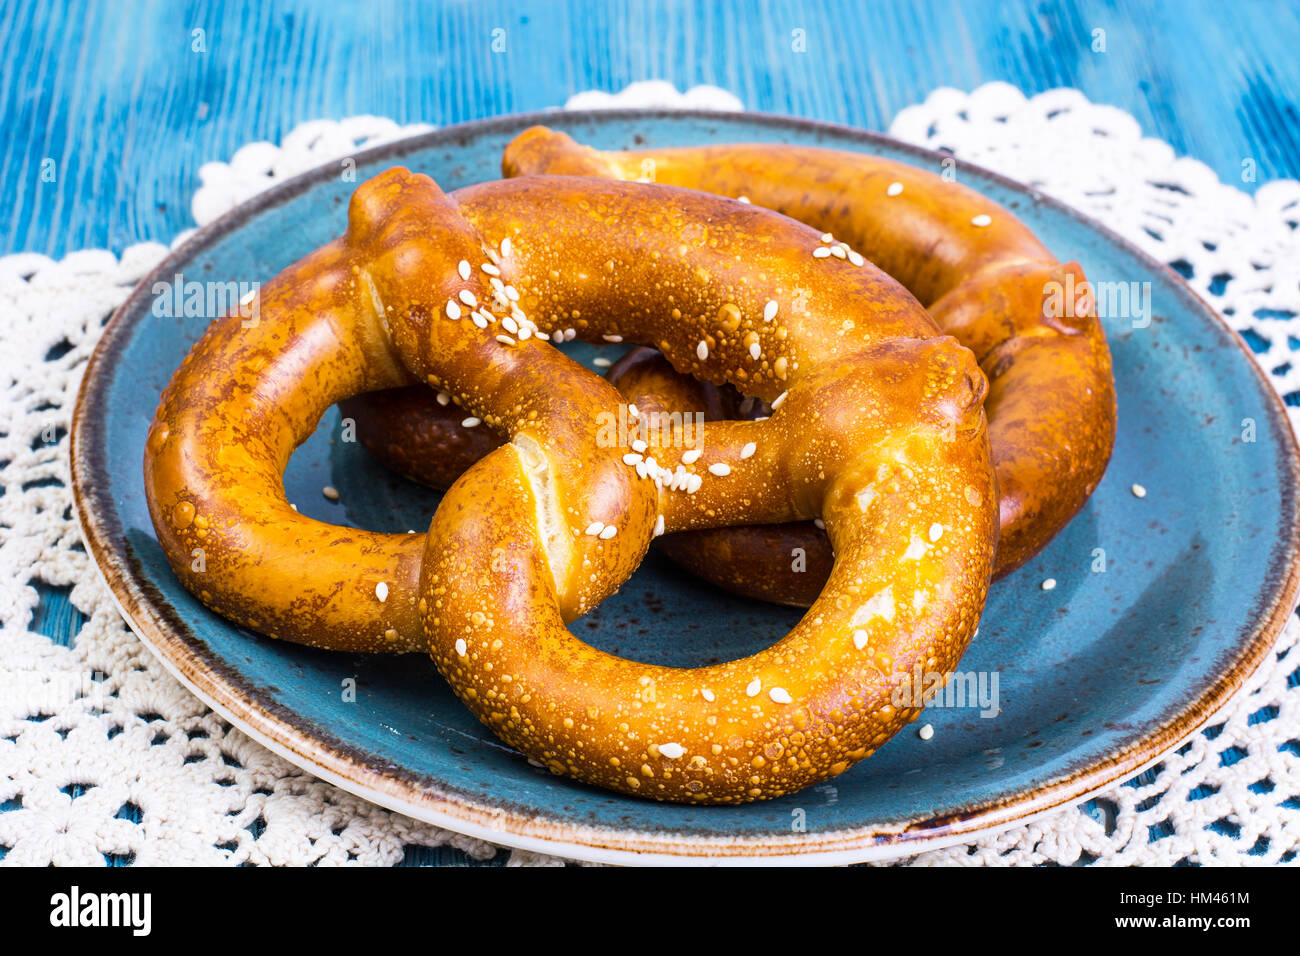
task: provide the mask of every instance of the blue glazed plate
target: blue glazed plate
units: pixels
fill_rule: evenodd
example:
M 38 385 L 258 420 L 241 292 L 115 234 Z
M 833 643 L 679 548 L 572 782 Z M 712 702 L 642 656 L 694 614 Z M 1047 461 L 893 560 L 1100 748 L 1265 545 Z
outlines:
M 993 588 L 977 638 L 960 669 L 998 673 L 998 714 L 986 720 L 973 708 L 928 709 L 932 740 L 907 729 L 868 760 L 831 782 L 783 799 L 737 808 L 686 807 L 636 800 L 554 777 L 503 746 L 458 703 L 427 659 L 335 655 L 253 636 L 206 611 L 175 580 L 155 539 L 142 488 L 143 442 L 161 390 L 208 320 L 155 317 L 151 285 L 173 279 L 264 280 L 342 231 L 352 189 L 333 164 L 277 187 L 202 230 L 147 277 L 112 318 L 85 376 L 73 428 L 73 485 L 86 542 L 128 621 L 175 675 L 228 720 L 288 760 L 352 792 L 419 819 L 508 845 L 606 862 L 847 862 L 900 856 L 969 838 L 1085 797 L 1150 765 L 1196 731 L 1261 660 L 1296 602 L 1297 448 L 1282 405 L 1240 341 L 1174 273 L 1090 220 L 1013 182 L 963 163 L 962 180 L 1013 210 L 1063 259 L 1079 259 L 1091 278 L 1150 284 L 1151 324 L 1107 320 L 1118 390 L 1119 432 L 1110 470 L 1085 509 L 1037 559 Z M 740 141 L 793 142 L 875 153 L 938 169 L 939 155 L 851 129 L 751 114 L 621 111 L 508 117 L 450 128 L 356 155 L 357 183 L 396 163 L 430 174 L 447 190 L 497 177 L 504 144 L 526 126 L 542 121 L 604 148 Z M 745 655 L 775 641 L 795 623 L 799 612 L 731 597 L 693 580 L 653 554 L 616 597 L 573 625 L 576 634 L 604 650 L 655 663 L 689 666 Z M 385 472 L 355 443 L 335 441 L 339 417 L 333 410 L 289 464 L 285 489 L 304 513 L 331 522 L 396 532 L 425 527 L 439 496 Z M 342 700 L 347 680 L 356 680 L 356 702 Z M 338 503 L 321 496 L 326 484 L 341 491 Z M 589 362 L 599 350 L 582 346 L 574 354 Z M 1254 422 L 1254 442 L 1243 440 L 1245 419 Z

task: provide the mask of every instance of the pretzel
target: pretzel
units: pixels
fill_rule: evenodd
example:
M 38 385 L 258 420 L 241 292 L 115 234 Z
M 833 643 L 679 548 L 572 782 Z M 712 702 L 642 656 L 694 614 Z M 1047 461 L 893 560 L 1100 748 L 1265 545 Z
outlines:
M 1116 410 L 1110 355 L 1083 270 L 1077 263 L 1060 264 L 1012 213 L 971 189 L 903 163 L 853 152 L 767 143 L 606 152 L 579 145 L 566 135 L 539 125 L 522 133 L 507 146 L 502 166 L 507 176 L 546 173 L 642 179 L 747 199 L 816 227 L 829 237 L 820 255 L 849 256 L 839 237 L 916 294 L 940 327 L 974 351 L 991 384 L 986 406 L 1000 493 L 1000 534 L 994 577 L 1013 571 L 1042 549 L 1084 505 L 1105 472 L 1114 441 Z M 818 595 L 832 562 L 829 542 L 822 530 L 807 525 L 718 529 L 660 542 L 660 547 L 697 574 L 740 593 L 807 607 Z M 399 437 L 380 421 L 371 430 L 368 442 L 384 461 Z M 407 473 L 424 481 L 422 463 L 445 454 L 433 445 L 427 454 L 407 456 Z M 1062 309 L 1062 290 L 1088 290 Z M 791 554 L 806 557 L 806 567 L 791 562 Z
M 212 324 L 165 389 L 146 443 L 144 482 L 158 541 L 180 580 L 212 610 L 268 636 L 349 651 L 426 650 L 461 701 L 500 738 L 557 773 L 641 797 L 697 803 L 734 803 L 781 795 L 840 772 L 872 752 L 918 711 L 890 701 L 914 666 L 946 673 L 966 647 L 984 601 L 998 528 L 985 414 L 986 381 L 968 351 L 937 330 L 913 297 L 880 270 L 813 259 L 817 233 L 778 214 L 719 197 L 659 186 L 565 177 L 520 178 L 443 193 L 431 179 L 397 168 L 361 186 L 351 201 L 346 233 L 264 285 L 252 328 L 238 314 Z M 681 670 L 626 661 L 584 645 L 564 626 L 615 590 L 635 570 L 656 532 L 819 517 L 835 545 L 836 563 L 822 595 L 790 634 L 764 652 L 725 664 Z M 454 481 L 424 534 L 390 535 L 334 526 L 300 515 L 284 497 L 282 470 L 329 406 L 352 395 L 420 382 L 447 392 L 459 407 L 509 438 Z M 679 370 L 741 386 L 772 404 L 770 420 L 707 423 L 696 448 L 683 448 L 676 432 L 640 453 L 601 443 L 596 423 L 627 409 L 616 388 L 569 360 L 541 335 L 653 342 Z M 808 313 L 783 308 L 796 288 L 808 290 Z
M 824 531 L 806 521 L 694 530 L 660 537 L 655 542 L 661 552 L 697 576 L 742 595 L 794 606 L 809 606 L 825 584 L 833 563 L 830 545 Z M 341 414 L 352 421 L 360 443 L 386 466 L 412 480 L 444 491 L 474 462 L 504 442 L 502 435 L 487 427 L 463 428 L 464 411 L 450 401 L 450 395 L 417 385 L 358 396 L 340 403 Z M 606 375 L 641 412 L 640 421 L 651 422 L 656 414 L 680 417 L 697 413 L 710 421 L 740 418 L 744 404 L 737 401 L 734 390 L 719 389 L 673 370 L 660 353 L 641 347 L 626 354 Z

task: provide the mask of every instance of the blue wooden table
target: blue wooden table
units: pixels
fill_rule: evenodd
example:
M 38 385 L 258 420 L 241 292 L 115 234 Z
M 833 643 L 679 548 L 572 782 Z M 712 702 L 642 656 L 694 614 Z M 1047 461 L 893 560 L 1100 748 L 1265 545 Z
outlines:
M 96 2 L 92 0 L 4 0 L 0 5 L 0 119 L 4 201 L 0 208 L 0 252 L 35 251 L 56 255 L 81 247 L 120 249 L 144 238 L 165 241 L 191 224 L 189 205 L 199 166 L 256 139 L 277 140 L 300 121 L 364 113 L 442 124 L 562 104 L 574 92 L 661 77 L 680 87 L 713 83 L 737 93 L 747 107 L 883 129 L 895 113 L 943 84 L 968 89 L 991 80 L 1007 80 L 1030 93 L 1064 85 L 1134 113 L 1146 132 L 1209 164 L 1226 180 L 1239 182 L 1243 158 L 1255 159 L 1259 180 L 1300 176 L 1300 6 L 1292 0 L 1201 0 L 1161 3 L 1090 0 L 927 2 L 912 0 L 782 0 L 762 4 L 740 0 L 587 3 L 580 0 L 453 0 L 439 4 L 391 2 Z M 1095 30 L 1105 30 L 1105 52 L 1093 52 Z M 45 160 L 53 160 L 55 182 L 41 180 Z M 803 30 L 803 53 L 791 37 Z
M 193 224 L 188 207 L 203 162 L 226 159 L 247 141 L 279 139 L 301 121 L 366 113 L 440 124 L 561 105 L 571 94 L 593 88 L 615 91 L 636 80 L 667 79 L 682 89 L 704 82 L 727 88 L 749 107 L 884 130 L 895 113 L 944 85 L 968 90 L 991 80 L 1009 81 L 1029 94 L 1064 85 L 1133 113 L 1145 132 L 1210 165 L 1220 177 L 1250 191 L 1273 177 L 1300 178 L 1300 8 L 1293 0 L 1255 0 L 1149 3 L 1090 0 L 915 2 L 911 0 L 780 0 L 763 4 L 741 0 L 588 3 L 581 0 L 448 0 L 442 3 L 209 0 L 184 3 L 0 0 L 0 165 L 4 186 L 0 215 L 0 254 L 27 250 L 57 256 L 85 247 L 122 248 L 145 239 L 165 242 Z M 70 643 L 82 621 L 63 591 L 45 593 L 32 627 L 62 643 Z M 408 863 L 468 863 L 459 851 L 412 851 Z M 1258 170 L 1256 183 L 1241 182 L 1242 163 L 1249 158 Z M 1098 29 L 1105 32 L 1105 52 L 1094 50 Z

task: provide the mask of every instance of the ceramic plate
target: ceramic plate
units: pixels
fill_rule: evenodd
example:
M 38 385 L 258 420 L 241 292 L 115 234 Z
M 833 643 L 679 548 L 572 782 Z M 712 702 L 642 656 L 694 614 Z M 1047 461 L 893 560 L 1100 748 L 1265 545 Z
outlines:
M 336 655 L 272 641 L 234 627 L 201 607 L 175 580 L 155 539 L 142 490 L 143 443 L 158 395 L 209 319 L 154 316 L 151 285 L 181 274 L 189 280 L 264 280 L 343 231 L 347 201 L 356 183 L 396 163 L 430 174 L 447 190 L 498 177 L 503 146 L 524 127 L 542 121 L 605 149 L 752 140 L 813 144 L 884 155 L 937 170 L 939 155 L 852 129 L 752 114 L 622 111 L 509 117 L 452 127 L 356 155 L 357 181 L 344 182 L 335 163 L 272 189 L 198 233 L 147 277 L 112 318 L 85 376 L 73 428 L 73 486 L 87 545 L 129 622 L 174 674 L 229 721 L 292 762 L 349 791 L 422 820 L 508 845 L 598 861 L 845 862 L 900 856 L 962 840 L 1082 798 L 1151 764 L 1197 730 L 1258 663 L 1296 602 L 1297 450 L 1282 405 L 1238 337 L 1172 272 L 1087 218 L 1014 182 L 962 163 L 962 180 L 1013 210 L 1062 258 L 1081 260 L 1091 278 L 1150 284 L 1151 324 L 1140 329 L 1128 318 L 1107 320 L 1118 390 L 1119 432 L 1109 472 L 1087 506 L 1039 558 L 992 588 L 980 630 L 960 669 L 998 673 L 998 715 L 987 720 L 971 707 L 927 710 L 932 740 L 908 728 L 868 760 L 828 783 L 779 800 L 736 808 L 686 807 L 641 801 L 554 777 L 502 745 L 462 708 L 427 659 Z M 606 651 L 664 665 L 692 666 L 748 654 L 775 641 L 797 621 L 796 611 L 730 597 L 694 580 L 652 555 L 616 597 L 573 625 L 576 635 Z M 288 465 L 286 491 L 304 513 L 335 523 L 395 532 L 425 527 L 439 496 L 385 472 L 356 444 L 332 440 L 340 424 L 333 410 Z M 341 688 L 350 677 L 358 684 L 355 703 L 343 703 Z M 321 496 L 326 484 L 341 491 L 337 503 Z M 598 350 L 583 346 L 574 354 L 588 362 Z

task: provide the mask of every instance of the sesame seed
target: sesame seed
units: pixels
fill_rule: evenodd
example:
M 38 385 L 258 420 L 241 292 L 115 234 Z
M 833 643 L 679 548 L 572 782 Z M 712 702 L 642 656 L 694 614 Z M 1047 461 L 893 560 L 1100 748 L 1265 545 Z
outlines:
M 888 187 L 886 191 L 887 196 L 893 197 L 902 193 L 904 186 L 899 182 L 893 182 Z
M 375 589 L 376 596 L 381 603 L 386 601 L 389 593 L 388 585 L 382 581 L 376 584 Z
M 933 547 L 913 534 L 908 548 L 903 556 L 903 560 L 918 561 Z
M 482 316 L 479 312 L 475 311 L 472 315 L 472 321 L 479 329 L 486 329 L 489 323 L 487 319 Z
M 830 254 L 840 259 L 847 259 L 847 253 L 846 248 L 842 245 L 837 245 L 830 248 Z
M 829 249 L 823 246 L 814 249 L 812 253 L 814 258 L 826 258 L 830 257 L 831 253 Z
M 532 337 L 533 333 L 532 327 L 525 325 L 521 325 L 518 335 L 519 340 L 523 341 Z
M 663 515 L 659 514 L 656 518 L 653 531 L 653 537 L 657 537 L 663 535 L 665 530 L 665 520 Z
M 461 425 L 466 428 L 472 428 L 481 424 L 481 418 L 470 416 L 462 420 Z
M 708 470 L 713 474 L 717 476 L 725 476 L 730 474 L 731 469 L 726 463 L 719 462 L 709 465 Z
M 632 467 L 643 460 L 641 455 L 634 452 L 629 452 L 623 456 L 623 462 Z
M 600 357 L 596 357 L 591 364 L 599 368 L 609 368 L 613 363 L 608 358 Z
M 509 237 L 506 237 L 501 240 L 500 247 L 502 256 L 507 257 L 510 255 L 511 247 L 511 241 Z
M 757 445 L 753 442 L 748 442 L 742 449 L 740 453 L 740 457 L 742 460 L 750 458 L 756 451 Z
M 703 453 L 702 449 L 691 449 L 684 452 L 681 457 L 682 464 L 692 464 L 698 460 Z
M 699 360 L 703 361 L 707 359 L 709 352 L 708 346 L 706 341 L 702 340 L 697 345 L 696 353 Z
M 770 407 L 773 411 L 777 410 L 784 401 L 789 392 L 782 392 L 779 396 L 771 402 Z
M 702 485 L 703 481 L 702 477 L 697 474 L 691 474 L 686 488 L 687 494 L 693 494 L 697 492 Z
M 604 341 L 612 343 L 619 343 L 623 341 L 622 335 L 612 335 L 608 334 L 602 336 Z
M 764 322 L 771 322 L 776 316 L 780 307 L 776 300 L 769 300 L 764 309 Z
M 775 687 L 769 691 L 769 696 L 774 702 L 784 704 L 793 703 L 793 698 L 785 688 Z
M 585 532 L 587 535 L 594 536 L 599 536 L 604 528 L 604 523 L 597 521 L 591 523 L 587 528 Z
M 458 295 L 460 300 L 466 305 L 472 308 L 477 305 L 476 297 L 468 290 L 461 290 Z
M 931 542 L 937 542 L 941 537 L 944 530 L 942 525 L 934 522 L 929 529 L 929 537 Z
M 458 638 L 455 644 L 456 653 L 461 657 L 467 657 L 467 644 L 463 638 Z
M 490 276 L 496 277 L 501 275 L 498 267 L 491 263 L 483 263 L 481 266 L 482 271 Z
M 761 679 L 756 678 L 749 683 L 746 689 L 746 694 L 751 697 L 756 696 L 761 689 Z
M 821 235 L 820 240 L 824 243 L 829 243 L 833 242 L 834 238 L 831 233 L 828 232 Z
M 471 267 L 467 260 L 461 260 L 458 266 L 458 272 L 463 280 L 468 280 L 471 273 Z
M 677 743 L 666 743 L 658 745 L 658 749 L 661 756 L 670 759 L 676 759 L 681 757 L 685 752 L 683 747 Z
M 512 302 L 518 302 L 520 295 L 516 288 L 512 285 L 508 285 L 504 287 L 508 299 Z
M 518 333 L 519 329 L 518 323 L 511 316 L 506 316 L 501 321 L 502 327 L 511 333 Z
M 461 318 L 462 313 L 458 304 L 452 300 L 448 300 L 446 307 L 446 313 L 449 318 L 454 320 Z
M 1042 590 L 1047 591 L 1053 590 L 1056 587 L 1057 583 L 1056 579 L 1052 578 L 1047 578 L 1042 582 L 1040 586 Z
M 866 260 L 860 253 L 850 249 L 848 252 L 848 260 L 856 267 L 860 267 L 864 265 Z
M 1131 491 L 1134 496 L 1138 498 L 1144 498 L 1147 493 L 1145 487 L 1139 484 L 1133 484 L 1131 487 Z
M 569 328 L 564 331 L 564 338 L 565 342 L 574 340 L 576 337 L 576 329 L 572 328 Z
M 507 335 L 497 335 L 495 338 L 498 343 L 507 346 L 511 346 L 516 344 L 514 339 Z
M 323 496 L 332 501 L 336 501 L 340 498 L 339 493 L 333 486 L 325 486 L 322 490 Z
M 813 522 L 816 527 L 821 530 L 825 530 L 825 521 L 821 518 L 815 518 Z
M 558 345 L 564 341 L 564 334 L 562 330 L 557 329 L 551 333 L 550 339 Z
M 629 416 L 634 418 L 639 417 L 639 411 L 636 405 L 630 402 L 627 407 Z
M 715 694 L 709 689 L 706 688 L 701 690 L 701 694 L 704 699 L 709 702 L 712 702 L 716 700 Z
M 436 396 L 437 404 L 445 407 L 450 403 L 451 397 L 449 392 L 444 390 L 438 392 Z
M 974 217 L 971 221 L 972 225 L 979 227 L 984 227 L 990 225 L 992 221 L 991 215 L 981 214 Z
M 761 348 L 759 342 L 753 342 L 749 348 L 749 353 L 752 359 L 756 361 L 760 359 L 761 355 Z
M 601 539 L 607 540 L 615 536 L 618 530 L 616 526 L 608 525 L 602 529 L 599 535 Z
M 856 648 L 860 650 L 866 647 L 868 643 L 868 635 L 866 630 L 858 629 L 853 632 L 853 641 Z
M 752 201 L 746 196 L 742 195 L 737 197 L 737 201 L 748 204 Z
M 644 440 L 638 439 L 634 439 L 631 444 L 634 451 L 643 453 L 647 450 L 648 446 Z
M 928 740 L 932 738 L 934 734 L 934 730 L 931 724 L 927 724 L 921 727 L 918 732 L 918 736 L 923 740 Z

